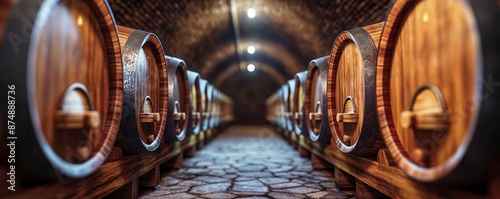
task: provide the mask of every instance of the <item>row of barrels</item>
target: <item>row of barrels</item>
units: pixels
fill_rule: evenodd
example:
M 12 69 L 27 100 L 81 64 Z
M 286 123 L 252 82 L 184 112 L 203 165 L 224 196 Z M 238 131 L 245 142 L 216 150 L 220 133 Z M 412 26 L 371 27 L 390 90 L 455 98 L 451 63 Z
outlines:
M 469 184 L 480 185 L 489 183 L 491 179 L 500 176 L 500 135 L 498 131 L 500 127 L 500 92 L 495 90 L 500 79 L 500 48 L 498 40 L 498 23 L 500 18 L 499 6 L 493 1 L 454 1 L 429 0 L 423 1 L 396 0 L 392 5 L 384 22 L 378 23 L 341 32 L 335 39 L 330 55 L 312 60 L 307 70 L 298 73 L 267 99 L 267 121 L 280 130 L 308 136 L 311 140 L 333 145 L 344 153 L 359 156 L 374 156 L 385 147 L 396 163 L 408 176 L 418 181 L 460 185 Z
M 153 33 L 116 25 L 110 6 L 105 0 L 79 0 L 63 1 L 49 0 L 39 1 L 22 0 L 13 2 L 8 1 L 2 7 L 0 18 L 0 71 L 2 127 L 0 133 L 5 142 L 15 142 L 16 163 L 41 178 L 56 179 L 60 176 L 73 177 L 84 177 L 93 172 L 105 162 L 113 146 L 121 147 L 126 153 L 137 154 L 155 151 L 162 147 L 183 140 L 186 136 L 217 128 L 233 119 L 232 100 L 195 72 L 189 71 L 185 62 L 181 59 L 165 55 L 161 40 Z

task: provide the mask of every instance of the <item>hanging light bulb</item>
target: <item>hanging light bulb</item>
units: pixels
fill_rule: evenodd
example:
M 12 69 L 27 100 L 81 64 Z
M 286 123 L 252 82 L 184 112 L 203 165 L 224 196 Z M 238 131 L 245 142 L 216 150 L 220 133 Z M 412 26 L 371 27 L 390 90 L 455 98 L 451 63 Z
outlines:
M 247 52 L 250 54 L 254 54 L 256 50 L 256 48 L 252 45 L 251 45 L 247 47 Z
M 252 19 L 253 18 L 256 16 L 256 10 L 253 8 L 248 8 L 247 12 L 247 16 Z
M 248 64 L 247 66 L 247 70 L 248 72 L 252 72 L 255 71 L 256 68 L 254 64 Z

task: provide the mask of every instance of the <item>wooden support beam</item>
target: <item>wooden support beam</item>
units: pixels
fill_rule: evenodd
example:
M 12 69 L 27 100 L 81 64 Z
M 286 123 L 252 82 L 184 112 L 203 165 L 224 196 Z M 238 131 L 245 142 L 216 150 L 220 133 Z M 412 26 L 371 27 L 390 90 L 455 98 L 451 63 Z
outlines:
M 337 167 L 335 167 L 334 170 L 335 183 L 336 187 L 340 190 L 344 190 L 355 189 L 356 187 L 356 178 L 353 176 L 343 171 Z
M 155 188 L 159 185 L 161 177 L 160 172 L 160 168 L 161 167 L 157 166 L 156 167 L 149 171 L 143 175 L 138 178 L 139 182 L 138 182 L 140 187 L 145 187 L 157 189 Z
M 312 153 L 311 154 L 311 163 L 313 168 L 316 169 L 334 169 L 334 166 L 330 163 L 327 161 L 326 161 L 316 154 Z
M 157 151 L 136 155 L 126 156 L 121 159 L 103 164 L 96 172 L 84 178 L 74 179 L 65 179 L 64 181 L 57 183 L 41 185 L 33 188 L 21 190 L 14 198 L 53 198 L 56 192 L 58 198 L 101 198 L 111 193 L 138 178 L 162 163 L 182 153 L 180 149 L 168 144 L 163 144 Z M 129 197 L 120 197 L 124 199 Z
M 377 199 L 390 198 L 377 190 L 367 185 L 366 184 L 359 180 L 355 180 L 356 196 L 357 198 L 368 199 Z
M 197 135 L 197 148 L 200 149 L 204 147 L 205 143 L 205 133 L 206 132 L 202 131 Z
M 298 138 L 295 132 L 289 132 L 291 140 L 291 144 L 294 149 L 298 149 Z
M 138 183 L 138 179 L 133 179 L 132 181 L 121 187 L 115 191 L 108 195 L 103 198 L 108 199 L 118 199 L 127 198 L 134 199 L 138 198 L 138 188 L 139 190 Z
M 179 169 L 181 167 L 183 159 L 183 154 L 181 153 L 179 154 L 178 154 L 169 160 L 162 164 L 161 165 L 161 169 L 165 169 L 169 170 L 174 169 Z
M 300 156 L 305 157 L 310 157 L 311 155 L 310 151 L 305 147 L 302 146 L 305 144 L 305 139 L 306 139 L 304 135 L 300 135 L 299 138 L 298 145 L 298 149 Z
M 184 151 L 184 156 L 187 157 L 191 157 L 195 156 L 196 152 L 196 145 L 192 146 L 188 148 Z

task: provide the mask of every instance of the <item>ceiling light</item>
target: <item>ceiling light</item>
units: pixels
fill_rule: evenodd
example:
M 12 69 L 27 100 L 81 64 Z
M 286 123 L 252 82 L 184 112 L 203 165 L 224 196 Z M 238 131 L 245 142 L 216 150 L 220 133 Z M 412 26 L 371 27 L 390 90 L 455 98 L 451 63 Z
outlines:
M 249 8 L 247 11 L 247 16 L 250 18 L 254 18 L 256 15 L 256 10 L 253 8 Z
M 254 64 L 248 64 L 247 66 L 247 70 L 248 72 L 252 72 L 255 71 L 255 67 L 256 68 Z
M 251 46 L 248 46 L 247 51 L 249 54 L 254 54 L 256 50 L 256 49 L 253 45 L 249 45 Z

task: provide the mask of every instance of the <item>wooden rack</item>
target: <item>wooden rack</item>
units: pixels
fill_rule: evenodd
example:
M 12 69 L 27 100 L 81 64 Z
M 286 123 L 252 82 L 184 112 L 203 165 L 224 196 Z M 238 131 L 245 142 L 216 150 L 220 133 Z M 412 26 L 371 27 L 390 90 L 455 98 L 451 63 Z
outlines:
M 499 196 L 480 194 L 448 186 L 419 182 L 409 178 L 404 172 L 395 165 L 388 163 L 387 159 L 392 157 L 378 157 L 360 157 L 342 153 L 336 147 L 331 145 L 322 146 L 316 142 L 312 142 L 309 138 L 302 135 L 298 136 L 288 132 L 282 132 L 283 137 L 289 141 L 292 146 L 297 149 L 302 156 L 311 158 L 314 169 L 329 169 L 335 172 L 336 183 L 338 188 L 343 189 L 355 189 L 358 198 L 436 198 L 494 198 Z
M 196 150 L 197 146 L 202 146 L 208 141 L 212 139 L 216 135 L 214 131 L 209 130 L 208 132 L 201 132 L 200 134 L 188 136 L 184 141 L 172 144 L 166 143 L 161 146 L 157 151 L 136 155 L 125 156 L 121 158 L 117 157 L 115 161 L 105 163 L 94 173 L 84 178 L 78 179 L 68 179 L 58 183 L 38 185 L 35 187 L 26 189 L 16 194 L 7 196 L 7 198 L 100 198 L 104 197 L 109 198 L 138 198 L 138 187 L 142 185 L 155 187 L 159 182 L 160 178 L 160 168 L 173 169 L 179 168 L 182 162 L 183 156 L 192 156 Z

